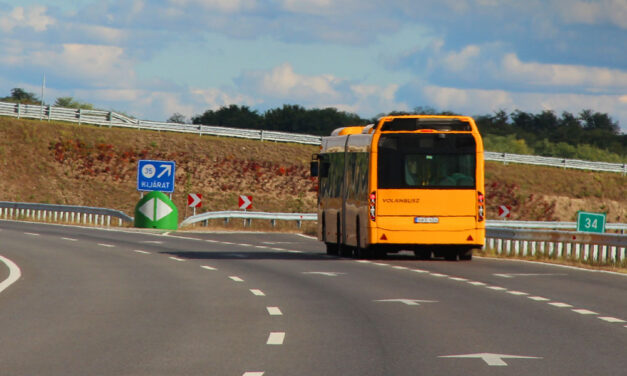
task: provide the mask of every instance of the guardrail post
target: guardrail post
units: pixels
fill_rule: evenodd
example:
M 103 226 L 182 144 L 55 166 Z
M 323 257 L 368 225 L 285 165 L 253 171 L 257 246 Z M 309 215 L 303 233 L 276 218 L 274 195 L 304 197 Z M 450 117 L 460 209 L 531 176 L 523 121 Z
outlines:
M 82 119 L 82 109 L 79 108 L 77 112 L 78 114 L 78 124 L 81 125 Z
M 21 103 L 18 103 L 17 106 L 17 118 L 20 119 L 21 115 Z

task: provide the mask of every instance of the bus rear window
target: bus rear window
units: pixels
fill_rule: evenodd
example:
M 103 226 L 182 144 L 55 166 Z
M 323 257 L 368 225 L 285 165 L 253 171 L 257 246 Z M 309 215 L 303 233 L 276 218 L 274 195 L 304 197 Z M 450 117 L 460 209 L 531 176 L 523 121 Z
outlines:
M 474 138 L 471 134 L 458 134 L 424 133 L 422 134 L 390 134 L 381 136 L 378 145 L 378 188 L 384 189 L 436 188 L 475 189 L 476 145 Z
M 467 122 L 457 119 L 427 118 L 395 118 L 386 122 L 381 125 L 381 131 L 412 131 L 426 129 L 431 129 L 439 131 L 471 131 L 471 125 Z

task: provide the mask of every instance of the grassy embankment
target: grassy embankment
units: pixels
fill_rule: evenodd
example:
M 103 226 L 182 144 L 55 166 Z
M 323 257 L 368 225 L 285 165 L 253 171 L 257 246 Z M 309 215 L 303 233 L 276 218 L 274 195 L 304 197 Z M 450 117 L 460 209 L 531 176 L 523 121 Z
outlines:
M 318 146 L 312 146 L 193 135 L 91 126 L 0 117 L 0 200 L 79 205 L 113 208 L 132 215 L 139 196 L 136 187 L 137 161 L 141 159 L 176 160 L 176 185 L 173 200 L 179 209 L 180 219 L 192 211 L 186 208 L 187 193 L 203 193 L 203 211 L 236 210 L 238 195 L 253 195 L 254 210 L 282 212 L 315 212 L 315 181 L 308 177 L 309 156 L 318 150 Z M 627 177 L 614 173 L 603 173 L 544 167 L 486 162 L 486 193 L 489 218 L 497 218 L 498 205 L 512 205 L 512 219 L 573 221 L 578 210 L 606 212 L 608 222 L 627 222 Z M 295 224 L 279 224 L 279 230 L 295 229 Z M 253 223 L 253 228 L 268 229 L 268 223 Z M 242 222 L 228 225 L 241 228 Z M 220 220 L 212 225 L 222 225 Z

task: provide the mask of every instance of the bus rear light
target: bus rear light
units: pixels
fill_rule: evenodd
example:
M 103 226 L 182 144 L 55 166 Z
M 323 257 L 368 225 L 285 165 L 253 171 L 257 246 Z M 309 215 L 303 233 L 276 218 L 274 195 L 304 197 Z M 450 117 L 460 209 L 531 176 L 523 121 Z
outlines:
M 478 192 L 478 218 L 479 223 L 485 219 L 485 208 L 484 204 L 485 200 L 484 194 L 482 192 Z
M 370 194 L 369 199 L 369 213 L 371 221 L 375 221 L 376 217 L 376 192 L 374 191 Z

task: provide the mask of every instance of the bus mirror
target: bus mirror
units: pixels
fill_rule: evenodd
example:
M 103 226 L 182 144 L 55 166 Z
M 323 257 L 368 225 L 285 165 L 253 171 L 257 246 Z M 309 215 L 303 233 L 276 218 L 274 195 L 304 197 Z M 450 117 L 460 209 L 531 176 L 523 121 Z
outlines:
M 317 160 L 315 161 L 311 161 L 310 166 L 310 176 L 313 177 L 317 177 L 319 172 L 319 164 Z

